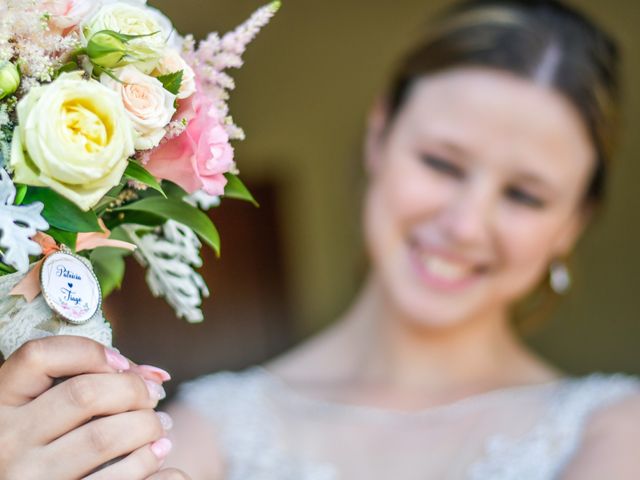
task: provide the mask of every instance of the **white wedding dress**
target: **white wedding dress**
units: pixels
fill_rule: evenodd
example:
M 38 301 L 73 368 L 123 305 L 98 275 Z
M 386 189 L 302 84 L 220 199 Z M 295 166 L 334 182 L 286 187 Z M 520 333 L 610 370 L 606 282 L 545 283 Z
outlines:
M 640 391 L 640 381 L 630 376 L 595 374 L 585 377 L 565 379 L 541 385 L 513 387 L 473 396 L 454 403 L 417 412 L 403 412 L 320 401 L 300 394 L 262 367 L 255 367 L 239 373 L 223 372 L 202 377 L 183 386 L 180 396 L 181 402 L 193 408 L 212 422 L 227 465 L 227 480 L 425 480 L 429 479 L 512 480 L 550 480 L 556 478 L 578 448 L 586 422 L 595 411 Z

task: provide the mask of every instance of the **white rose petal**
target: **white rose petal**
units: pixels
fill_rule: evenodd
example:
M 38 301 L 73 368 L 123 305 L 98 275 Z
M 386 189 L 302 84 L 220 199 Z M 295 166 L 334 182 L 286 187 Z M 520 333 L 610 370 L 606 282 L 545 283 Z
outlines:
M 118 81 L 105 74 L 100 77 L 101 83 L 118 94 L 131 121 L 137 134 L 135 141 L 135 149 L 144 150 L 157 146 L 166 133 L 165 128 L 172 118 L 175 111 L 174 103 L 176 97 L 165 89 L 158 79 L 144 74 L 131 65 L 112 71 Z

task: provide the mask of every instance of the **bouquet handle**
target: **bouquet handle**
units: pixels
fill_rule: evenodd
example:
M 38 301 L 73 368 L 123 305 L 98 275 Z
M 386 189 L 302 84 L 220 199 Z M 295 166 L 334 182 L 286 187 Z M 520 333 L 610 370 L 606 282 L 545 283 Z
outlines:
M 27 341 L 57 335 L 76 335 L 90 338 L 106 346 L 111 347 L 112 341 L 112 332 L 109 324 L 104 317 L 100 308 L 85 324 L 75 325 L 62 320 L 50 309 L 42 295 L 38 296 L 30 302 L 26 301 L 24 297 L 10 294 L 15 285 L 21 281 L 25 275 L 24 273 L 14 273 L 0 276 L 0 351 L 5 359 Z

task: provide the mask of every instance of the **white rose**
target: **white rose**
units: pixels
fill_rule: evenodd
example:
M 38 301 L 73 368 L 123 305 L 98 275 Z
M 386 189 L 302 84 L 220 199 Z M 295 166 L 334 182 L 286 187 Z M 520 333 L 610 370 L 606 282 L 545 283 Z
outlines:
M 150 6 L 145 6 L 147 11 L 160 26 L 164 34 L 165 43 L 167 47 L 176 48 L 181 48 L 183 42 L 183 38 L 176 31 L 170 19 L 159 10 Z
M 31 88 L 28 94 L 17 105 L 18 124 L 14 131 L 10 162 L 14 170 L 14 181 L 29 185 L 49 187 L 74 202 L 83 210 L 87 210 L 99 202 L 106 192 L 119 183 L 128 164 L 128 158 L 135 153 L 133 127 L 118 95 L 95 80 L 84 80 L 81 72 L 62 73 L 53 83 Z
M 176 32 L 170 19 L 159 10 L 146 4 L 146 0 L 101 0 L 100 5 L 110 5 L 116 3 L 123 3 L 140 7 L 146 10 L 160 26 L 165 35 L 166 35 L 165 40 L 168 46 L 178 48 L 182 45 L 183 38 Z
M 109 30 L 128 35 L 145 35 L 128 42 L 127 47 L 132 56 L 131 63 L 145 73 L 150 73 L 155 67 L 167 48 L 167 39 L 171 36 L 172 26 L 159 17 L 157 12 L 138 2 L 125 3 L 118 2 L 103 5 L 93 17 L 83 26 L 83 34 L 87 42 L 92 35 L 102 30 Z
M 146 150 L 157 146 L 166 133 L 165 128 L 172 118 L 175 111 L 174 103 L 176 97 L 164 88 L 162 84 L 158 79 L 144 74 L 131 65 L 112 71 L 118 81 L 103 73 L 100 78 L 102 84 L 119 94 L 125 109 L 138 135 L 135 140 L 135 148 L 139 150 Z
M 177 50 L 173 49 L 168 49 L 158 65 L 152 73 L 155 76 L 160 76 L 170 74 L 178 71 L 182 71 L 182 78 L 180 88 L 176 98 L 180 99 L 185 99 L 192 95 L 196 90 L 195 74 L 193 70 L 181 56 Z
M 181 48 L 184 38 L 178 34 L 169 18 L 157 8 L 147 5 L 146 4 L 146 0 L 102 0 L 102 4 L 121 3 L 126 3 L 143 7 L 154 19 L 160 26 L 165 35 L 165 39 L 167 46 L 174 48 Z

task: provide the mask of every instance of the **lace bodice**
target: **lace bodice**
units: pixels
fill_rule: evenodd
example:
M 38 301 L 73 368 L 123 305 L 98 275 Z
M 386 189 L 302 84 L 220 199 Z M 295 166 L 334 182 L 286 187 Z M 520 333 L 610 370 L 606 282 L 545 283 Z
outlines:
M 325 402 L 301 395 L 263 368 L 255 367 L 240 373 L 225 372 L 202 377 L 183 386 L 179 398 L 212 422 L 226 460 L 228 480 L 310 480 L 377 479 L 422 480 L 427 478 L 483 480 L 550 480 L 557 477 L 578 447 L 585 423 L 593 411 L 640 391 L 640 381 L 629 376 L 596 374 L 538 385 L 508 388 L 474 396 L 454 403 L 417 412 L 403 412 Z

